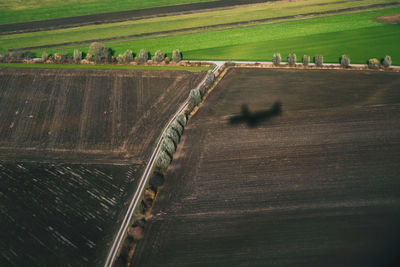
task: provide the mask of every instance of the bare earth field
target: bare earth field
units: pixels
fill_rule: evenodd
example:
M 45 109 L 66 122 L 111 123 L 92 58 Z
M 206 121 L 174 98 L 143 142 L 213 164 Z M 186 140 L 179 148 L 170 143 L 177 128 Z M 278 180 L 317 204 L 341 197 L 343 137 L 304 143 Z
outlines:
M 144 239 L 138 244 L 132 264 L 136 266 L 395 266 L 400 263 L 400 179 L 400 73 L 359 71 L 323 70 L 289 70 L 235 69 L 230 71 L 214 90 L 188 124 L 173 162 L 168 170 L 164 187 L 156 200 L 152 218 L 146 225 Z M 230 124 L 228 118 L 239 113 L 242 104 L 247 104 L 251 111 L 266 110 L 276 101 L 282 102 L 282 113 L 249 128 L 246 124 Z
M 137 182 L 163 128 L 170 117 L 187 97 L 189 90 L 200 82 L 205 73 L 181 71 L 156 71 L 20 69 L 4 68 L 0 71 L 0 208 L 1 216 L 0 266 L 98 266 L 102 265 L 127 207 L 131 194 L 135 191 Z

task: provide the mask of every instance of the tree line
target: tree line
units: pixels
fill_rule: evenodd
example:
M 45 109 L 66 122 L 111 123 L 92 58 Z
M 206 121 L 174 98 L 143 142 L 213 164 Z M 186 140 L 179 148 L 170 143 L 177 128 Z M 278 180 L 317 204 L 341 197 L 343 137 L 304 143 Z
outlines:
M 381 67 L 388 68 L 392 65 L 392 61 L 390 56 L 387 55 L 379 61 L 377 58 L 372 58 L 367 61 L 367 64 L 370 69 L 378 69 Z M 339 62 L 342 68 L 346 68 L 350 67 L 350 57 L 347 55 L 343 55 L 339 58 Z M 288 65 L 292 67 L 296 66 L 297 57 L 295 53 L 290 53 L 287 58 Z M 317 67 L 322 67 L 324 64 L 324 59 L 323 55 L 317 55 L 313 57 L 314 63 Z M 281 63 L 281 57 L 280 53 L 275 53 L 272 58 L 272 62 L 275 66 L 279 66 Z M 303 66 L 309 66 L 310 60 L 310 56 L 305 54 L 302 58 L 302 62 Z
M 172 52 L 172 60 L 161 50 L 157 50 L 152 58 L 149 52 L 145 49 L 141 49 L 138 55 L 135 55 L 131 50 L 127 49 L 124 53 L 114 57 L 112 50 L 101 43 L 97 42 L 94 42 L 90 44 L 87 54 L 85 54 L 77 49 L 74 49 L 73 54 L 57 53 L 50 55 L 46 52 L 42 53 L 40 61 L 44 62 L 65 63 L 78 63 L 85 60 L 97 63 L 113 63 L 128 64 L 132 62 L 141 63 L 147 63 L 150 59 L 152 62 L 159 63 L 164 62 L 169 63 L 171 60 L 177 63 L 182 60 L 182 54 L 178 48 Z M 0 55 L 0 61 L 14 61 L 29 60 L 33 58 L 33 54 L 28 51 L 17 50 L 4 54 Z

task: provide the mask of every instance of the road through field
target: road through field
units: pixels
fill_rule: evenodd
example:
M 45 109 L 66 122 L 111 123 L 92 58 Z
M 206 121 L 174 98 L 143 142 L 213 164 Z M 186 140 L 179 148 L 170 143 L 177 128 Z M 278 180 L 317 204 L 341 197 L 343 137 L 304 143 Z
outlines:
M 160 135 L 156 146 L 151 156 L 149 161 L 146 166 L 145 170 L 139 181 L 139 183 L 131 201 L 129 207 L 115 238 L 107 257 L 104 267 L 111 267 L 115 261 L 117 256 L 118 250 L 120 247 L 126 236 L 126 231 L 130 224 L 132 220 L 133 214 L 140 200 L 146 185 L 150 176 L 158 155 L 160 151 L 163 137 L 168 129 L 178 116 L 184 112 L 188 105 L 189 98 L 185 100 L 185 101 L 175 113 L 164 127 Z M 212 72 L 216 72 L 223 64 L 216 64 Z M 201 84 L 205 83 L 206 77 L 198 84 L 199 85 L 195 88 L 199 88 Z

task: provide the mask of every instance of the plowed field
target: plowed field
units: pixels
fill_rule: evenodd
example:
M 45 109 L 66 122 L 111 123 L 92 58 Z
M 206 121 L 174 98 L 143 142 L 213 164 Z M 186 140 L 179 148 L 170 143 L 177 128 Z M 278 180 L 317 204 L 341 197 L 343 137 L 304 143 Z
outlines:
M 189 90 L 200 82 L 203 72 L 167 71 L 59 70 L 7 69 L 0 69 L 0 209 L 1 215 L 0 266 L 101 266 L 106 258 L 109 247 L 118 228 L 136 184 L 164 126 L 172 115 L 187 97 Z
M 211 94 L 195 116 L 189 121 L 174 160 L 167 173 L 165 185 L 156 200 L 152 218 L 146 226 L 144 239 L 139 243 L 132 262 L 134 266 L 392 266 L 399 263 L 400 185 L 400 77 L 399 73 L 328 70 L 273 70 L 235 69 L 230 71 Z M 242 104 L 247 104 L 251 112 L 269 109 L 276 100 L 282 102 L 282 114 L 264 120 L 251 128 L 246 124 L 230 124 L 228 118 L 239 113 Z

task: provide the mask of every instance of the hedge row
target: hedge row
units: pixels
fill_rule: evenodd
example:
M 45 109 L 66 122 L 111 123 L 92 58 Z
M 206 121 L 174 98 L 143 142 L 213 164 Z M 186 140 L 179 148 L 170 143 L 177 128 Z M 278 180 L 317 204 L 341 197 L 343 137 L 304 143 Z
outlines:
M 381 67 L 388 68 L 392 65 L 392 61 L 390 56 L 385 56 L 385 57 L 380 60 L 379 60 L 375 58 L 369 59 L 367 63 L 368 67 L 372 69 L 377 69 Z M 346 68 L 350 66 L 350 57 L 347 55 L 342 55 L 339 60 L 340 65 L 344 68 Z M 323 55 L 316 55 L 314 58 L 314 62 L 316 66 L 320 67 L 324 65 L 324 59 Z M 296 54 L 293 53 L 288 55 L 287 60 L 289 66 L 296 66 Z M 279 53 L 275 53 L 272 58 L 272 62 L 275 66 L 279 66 L 281 63 L 281 56 Z M 306 55 L 305 54 L 302 58 L 302 63 L 304 66 L 308 66 L 310 62 L 310 56 Z
M 95 42 L 89 45 L 88 53 L 85 55 L 80 51 L 76 49 L 74 50 L 73 54 L 56 53 L 51 56 L 44 51 L 41 56 L 41 61 L 45 62 L 49 60 L 56 63 L 72 62 L 77 63 L 84 59 L 90 61 L 101 63 L 108 63 L 117 62 L 121 64 L 129 64 L 130 62 L 145 63 L 150 59 L 150 53 L 145 49 L 141 49 L 139 53 L 136 57 L 132 50 L 127 49 L 124 53 L 114 57 L 112 50 L 101 43 Z M 0 56 L 0 61 L 15 61 L 28 60 L 33 58 L 33 54 L 28 51 L 17 50 L 1 55 Z M 160 63 L 164 61 L 169 64 L 170 60 L 163 51 L 157 50 L 151 60 L 154 62 Z M 182 59 L 182 53 L 177 49 L 172 52 L 172 61 L 179 63 Z

